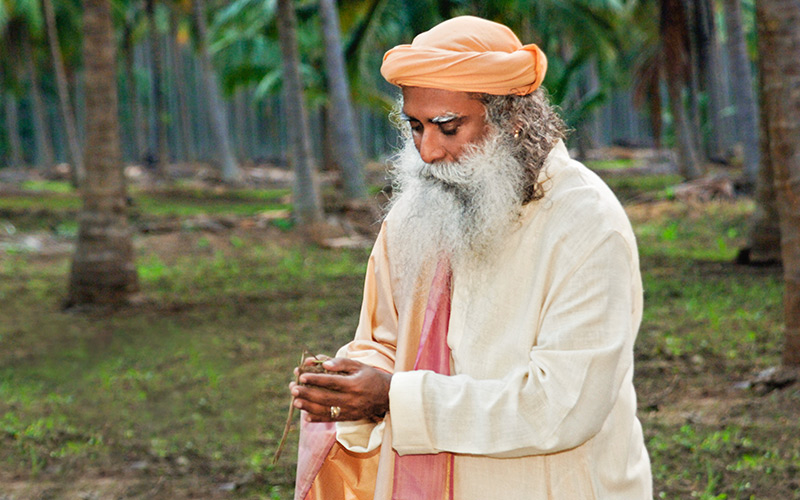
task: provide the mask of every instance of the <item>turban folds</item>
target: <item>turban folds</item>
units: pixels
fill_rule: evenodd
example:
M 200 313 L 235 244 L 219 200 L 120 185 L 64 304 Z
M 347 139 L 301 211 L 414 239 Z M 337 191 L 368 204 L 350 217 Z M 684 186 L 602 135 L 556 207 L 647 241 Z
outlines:
M 546 55 L 534 44 L 523 45 L 512 31 L 504 25 L 472 16 L 460 16 L 441 23 L 430 30 L 417 35 L 410 44 L 400 45 L 390 50 L 384 55 L 381 73 L 388 82 L 400 86 L 414 86 L 466 92 L 478 92 L 499 95 L 515 94 L 524 95 L 531 93 L 542 83 L 547 67 Z

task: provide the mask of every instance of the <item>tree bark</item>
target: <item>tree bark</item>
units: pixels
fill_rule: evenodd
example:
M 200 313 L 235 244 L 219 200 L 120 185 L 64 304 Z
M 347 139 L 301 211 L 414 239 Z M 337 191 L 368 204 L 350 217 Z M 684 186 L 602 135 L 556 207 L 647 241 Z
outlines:
M 722 80 L 722 66 L 720 60 L 720 50 L 714 15 L 714 5 L 713 0 L 694 0 L 695 10 L 695 29 L 697 45 L 697 68 L 701 76 L 701 83 L 708 99 L 707 106 L 707 117 L 711 130 L 706 147 L 707 157 L 714 159 L 724 159 L 726 154 L 728 131 L 728 124 L 723 114 L 725 106 L 725 90 Z
M 155 116 L 153 132 L 156 149 L 150 160 L 155 162 L 155 168 L 158 176 L 166 179 L 169 160 L 169 155 L 167 131 L 167 124 L 169 120 L 169 114 L 166 104 L 163 79 L 164 73 L 164 62 L 163 48 L 157 26 L 155 10 L 155 0 L 146 0 L 146 10 L 151 48 L 151 90 L 153 110 Z
M 325 64 L 330 104 L 328 122 L 333 139 L 333 152 L 336 156 L 336 162 L 342 169 L 344 192 L 348 199 L 363 199 L 367 195 L 364 179 L 364 164 L 356 126 L 343 54 L 338 13 L 334 0 L 320 0 L 319 4 L 323 35 L 325 42 Z
M 682 0 L 662 0 L 661 9 L 661 33 L 666 67 L 671 68 L 670 73 L 667 77 L 667 85 L 677 150 L 677 160 L 679 172 L 685 179 L 694 179 L 700 176 L 701 172 L 698 166 L 697 155 L 689 121 L 687 117 L 683 101 L 683 84 L 690 69 L 688 62 L 688 49 L 686 37 L 686 17 Z
M 132 158 L 136 161 L 142 161 L 147 154 L 146 127 L 143 116 L 144 115 L 138 90 L 135 67 L 132 26 L 128 25 L 124 29 L 122 48 L 124 57 L 126 81 L 125 89 L 128 97 L 127 103 L 131 120 L 131 133 L 133 137 L 135 151 Z
M 291 0 L 278 0 L 278 30 L 282 56 L 284 94 L 290 150 L 289 157 L 295 173 L 293 200 L 295 217 L 300 226 L 310 226 L 322 221 L 323 211 L 316 176 L 316 170 L 311 150 L 309 125 L 303 97 L 303 87 L 300 72 L 300 63 L 297 46 L 296 27 L 296 15 Z
M 773 183 L 775 191 L 781 232 L 781 248 L 785 285 L 784 299 L 785 339 L 783 362 L 787 365 L 800 366 L 800 95 L 797 91 L 800 86 L 800 0 L 762 0 L 756 4 L 760 65 L 763 82 L 761 89 L 762 111 L 765 116 L 767 143 L 769 159 L 773 169 Z
M 9 90 L 5 90 L 4 94 L 5 108 L 5 121 L 7 137 L 9 145 L 9 158 L 10 166 L 15 167 L 20 167 L 24 164 L 23 151 L 19 130 L 19 118 L 17 97 Z
M 205 2 L 201 0 L 195 0 L 193 4 L 195 20 L 198 32 L 198 50 L 200 58 L 202 77 L 208 101 L 211 127 L 218 150 L 219 159 L 221 163 L 222 179 L 226 182 L 234 183 L 241 181 L 241 172 L 235 158 L 229 134 L 229 126 L 217 76 L 211 60 L 207 45 L 208 38 L 205 14 Z
M 751 185 L 756 184 L 760 159 L 760 149 L 758 135 L 758 114 L 756 104 L 751 66 L 747 51 L 747 45 L 742 20 L 740 0 L 724 0 L 725 15 L 728 38 L 728 54 L 730 70 L 730 78 L 731 100 L 735 107 L 735 117 L 737 138 L 743 148 L 744 179 Z
M 177 95 L 178 105 L 178 111 L 180 127 L 181 148 L 184 160 L 192 161 L 196 160 L 197 155 L 195 149 L 192 131 L 191 115 L 188 104 L 188 100 L 187 79 L 185 75 L 184 52 L 185 47 L 178 40 L 178 20 L 176 11 L 173 7 L 170 12 L 170 38 L 172 46 L 172 52 L 173 56 L 170 65 L 175 75 L 175 90 Z
M 746 253 L 746 258 L 739 257 L 743 264 L 762 265 L 781 262 L 781 231 L 774 183 L 773 166 L 770 156 L 767 132 L 768 125 L 765 117 L 762 117 L 762 126 L 764 131 L 762 139 L 762 162 L 756 182 L 755 209 L 749 220 L 748 248 L 744 249 Z
M 126 194 L 120 145 L 114 31 L 109 0 L 83 0 L 83 49 L 86 77 L 86 128 L 88 160 L 85 182 L 82 187 L 83 207 L 79 215 L 79 227 L 76 251 L 73 260 L 66 306 L 95 304 L 121 304 L 129 300 L 132 294 L 138 291 L 138 278 L 134 262 L 134 253 L 126 210 Z
M 55 163 L 55 159 L 52 140 L 49 128 L 49 121 L 47 117 L 47 111 L 42 97 L 40 81 L 36 65 L 36 61 L 31 41 L 29 36 L 25 36 L 22 41 L 22 51 L 25 62 L 27 74 L 30 86 L 30 94 L 33 110 L 33 117 L 34 131 L 36 146 L 36 162 L 39 168 L 44 169 L 51 168 Z
M 78 136 L 73 107 L 71 103 L 66 73 L 60 48 L 54 8 L 51 0 L 42 0 L 43 11 L 46 23 L 48 41 L 50 46 L 53 62 L 61 113 L 72 163 L 73 183 L 77 186 L 81 186 L 85 173 L 85 167 L 83 154 Z

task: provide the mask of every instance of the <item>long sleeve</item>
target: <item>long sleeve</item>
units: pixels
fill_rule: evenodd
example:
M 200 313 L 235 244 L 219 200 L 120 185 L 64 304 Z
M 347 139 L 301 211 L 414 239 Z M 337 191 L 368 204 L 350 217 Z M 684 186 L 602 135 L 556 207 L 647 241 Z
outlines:
M 555 283 L 540 307 L 544 310 L 536 344 L 529 352 L 527 365 L 518 364 L 502 378 L 479 380 L 467 375 L 446 377 L 429 372 L 413 372 L 398 374 L 393 378 L 390 395 L 394 444 L 399 453 L 433 453 L 441 451 L 506 457 L 557 452 L 580 445 L 599 431 L 611 409 L 631 363 L 630 345 L 635 328 L 631 312 L 634 274 L 630 268 L 631 256 L 624 239 L 617 234 L 612 234 L 587 254 L 585 260 Z M 496 336 L 515 337 L 515 332 L 494 332 Z
M 339 350 L 337 356 L 346 357 L 392 372 L 394 367 L 398 330 L 398 312 L 393 300 L 391 286 L 390 267 L 387 256 L 385 222 L 376 240 L 368 261 L 360 316 L 354 339 Z
M 389 372 L 394 371 L 398 329 L 398 315 L 392 299 L 390 271 L 386 248 L 385 223 L 373 248 L 368 262 L 359 321 L 354 340 L 344 346 L 337 352 L 337 356 L 351 358 Z M 363 453 L 374 450 L 381 444 L 384 426 L 383 422 L 378 423 L 367 420 L 336 423 L 337 439 L 348 451 Z
M 389 413 L 383 423 L 341 423 L 337 426 L 339 442 L 352 451 L 368 451 L 381 444 L 375 499 L 391 499 L 395 455 L 454 452 L 454 495 L 458 499 L 567 500 L 596 498 L 624 500 L 653 498 L 650 466 L 640 423 L 636 417 L 636 397 L 633 382 L 633 345 L 642 315 L 642 288 L 635 237 L 621 205 L 597 176 L 569 158 L 564 143 L 558 143 L 544 169 L 546 197 L 524 207 L 517 228 L 507 235 L 487 264 L 454 268 L 447 341 L 451 352 L 451 377 L 412 368 L 423 320 L 429 276 L 421 272 L 413 286 L 408 286 L 402 269 L 391 272 L 392 257 L 405 242 L 393 233 L 389 214 L 370 259 L 357 338 L 338 353 L 392 370 Z

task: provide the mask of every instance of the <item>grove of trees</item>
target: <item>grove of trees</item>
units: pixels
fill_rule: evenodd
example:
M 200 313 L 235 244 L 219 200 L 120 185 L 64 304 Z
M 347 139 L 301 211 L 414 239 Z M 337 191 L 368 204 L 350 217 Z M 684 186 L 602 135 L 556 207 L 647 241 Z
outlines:
M 510 25 L 525 43 L 537 42 L 550 58 L 545 86 L 575 132 L 570 140 L 579 153 L 614 142 L 672 148 L 678 172 L 688 181 L 703 176 L 710 162 L 736 164 L 742 173 L 736 184 L 755 192 L 759 204 L 753 219 L 749 257 L 754 261 L 774 259 L 779 240 L 786 278 L 787 363 L 800 364 L 800 192 L 800 107 L 796 90 L 800 73 L 799 0 L 561 0 L 480 2 L 473 0 L 267 0 L 0 0 L 0 87 L 3 121 L 0 138 L 0 167 L 48 169 L 67 162 L 84 201 L 69 297 L 70 303 L 122 300 L 137 289 L 125 204 L 124 163 L 133 162 L 149 167 L 159 179 L 169 182 L 171 164 L 202 161 L 217 164 L 219 181 L 233 185 L 242 181 L 242 165 L 266 162 L 288 163 L 295 172 L 294 213 L 299 224 L 317 224 L 323 217 L 316 169 L 335 168 L 341 172 L 344 197 L 353 201 L 365 198 L 364 161 L 390 153 L 396 137 L 383 118 L 396 93 L 377 72 L 384 51 L 449 17 L 462 14 L 478 15 Z

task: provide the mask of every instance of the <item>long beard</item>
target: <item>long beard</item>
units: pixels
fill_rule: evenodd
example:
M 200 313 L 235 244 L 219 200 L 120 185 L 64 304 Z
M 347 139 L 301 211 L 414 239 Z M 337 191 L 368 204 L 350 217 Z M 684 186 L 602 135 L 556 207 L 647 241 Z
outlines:
M 481 268 L 495 257 L 505 238 L 518 221 L 522 210 L 526 179 L 523 167 L 513 156 L 503 134 L 493 133 L 479 145 L 465 151 L 458 162 L 429 164 L 423 162 L 414 146 L 413 141 L 409 139 L 394 161 L 394 196 L 391 204 L 392 246 L 393 256 L 402 275 L 416 276 L 425 265 L 430 265 L 443 257 L 448 258 L 455 273 L 467 268 Z

